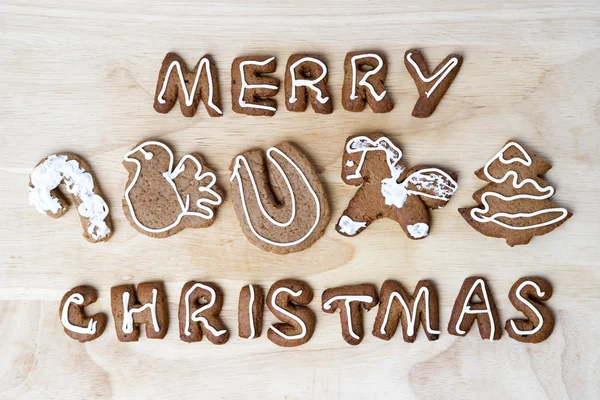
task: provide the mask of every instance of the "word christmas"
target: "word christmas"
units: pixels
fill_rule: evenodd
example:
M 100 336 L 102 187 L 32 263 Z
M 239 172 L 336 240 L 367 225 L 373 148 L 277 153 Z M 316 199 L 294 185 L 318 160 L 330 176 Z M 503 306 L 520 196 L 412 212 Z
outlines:
M 209 55 L 204 55 L 190 72 L 186 67 L 182 59 L 174 53 L 168 53 L 164 59 L 158 78 L 154 103 L 155 110 L 160 113 L 169 113 L 178 99 L 183 116 L 190 117 L 194 115 L 201 100 L 211 118 L 223 115 L 220 102 L 220 94 L 216 68 Z M 361 112 L 367 103 L 375 113 L 385 113 L 393 110 L 393 104 L 384 86 L 387 73 L 387 61 L 382 53 L 373 51 L 347 53 L 344 63 L 344 81 L 342 89 L 342 105 L 346 111 Z M 276 71 L 276 57 L 264 56 L 250 57 L 238 57 L 232 61 L 231 76 L 232 110 L 237 113 L 258 116 L 274 116 L 278 105 L 272 98 L 278 93 L 280 85 L 279 79 L 265 76 Z M 285 104 L 288 111 L 304 112 L 309 104 L 316 113 L 327 114 L 332 113 L 333 107 L 327 84 L 329 73 L 324 62 L 315 55 L 305 54 L 294 54 L 289 57 L 285 71 Z M 411 115 L 420 118 L 430 117 L 462 67 L 462 56 L 450 53 L 431 73 L 422 52 L 414 48 L 405 52 L 405 65 L 416 85 L 419 97 Z
M 391 340 L 400 325 L 405 342 L 414 343 L 421 324 L 429 341 L 437 340 L 440 334 L 438 297 L 435 285 L 427 280 L 419 281 L 411 295 L 399 282 L 388 280 L 382 286 L 379 296 L 374 285 L 364 284 L 326 289 L 322 294 L 321 305 L 325 314 L 340 311 L 341 329 L 344 340 L 351 345 L 358 345 L 364 337 L 362 310 L 368 311 L 379 304 L 372 335 L 384 340 Z M 313 291 L 305 282 L 292 279 L 276 281 L 265 296 L 261 286 L 249 284 L 240 290 L 238 309 L 238 333 L 241 338 L 254 339 L 261 336 L 265 300 L 270 312 L 281 321 L 270 326 L 267 331 L 267 338 L 278 346 L 289 347 L 302 345 L 310 340 L 315 330 L 316 315 L 308 306 L 313 298 Z M 165 289 L 161 282 L 146 282 L 138 284 L 137 291 L 134 285 L 115 286 L 111 290 L 111 306 L 118 340 L 124 342 L 139 340 L 141 325 L 144 325 L 147 338 L 160 339 L 166 337 L 169 321 Z M 199 342 L 204 335 L 212 344 L 225 344 L 229 338 L 229 331 L 219 317 L 224 298 L 218 287 L 211 283 L 191 281 L 182 286 L 178 314 L 180 339 L 186 342 Z M 525 315 L 526 319 L 508 319 L 504 328 L 512 339 L 527 343 L 539 343 L 548 338 L 552 332 L 555 324 L 553 313 L 544 303 L 552 297 L 552 286 L 545 279 L 537 277 L 525 277 L 518 280 L 509 291 L 509 299 L 514 307 Z M 498 340 L 503 334 L 493 295 L 484 278 L 471 276 L 465 280 L 455 300 L 447 330 L 451 335 L 465 336 L 476 320 L 481 339 Z M 84 308 L 97 300 L 97 291 L 89 286 L 77 286 L 65 294 L 59 308 L 60 320 L 68 337 L 82 342 L 91 341 L 103 334 L 107 321 L 106 315 L 99 313 L 87 318 Z

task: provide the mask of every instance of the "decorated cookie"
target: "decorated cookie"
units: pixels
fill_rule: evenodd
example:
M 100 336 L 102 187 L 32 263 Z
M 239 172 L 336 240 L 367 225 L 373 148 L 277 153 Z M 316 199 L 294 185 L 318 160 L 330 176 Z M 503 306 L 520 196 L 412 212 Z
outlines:
M 541 178 L 552 166 L 535 154 L 527 150 L 517 142 L 510 141 L 482 168 L 474 173 L 477 177 L 490 183 L 473 194 L 473 199 L 480 205 L 477 207 L 458 209 L 465 220 L 475 229 L 486 236 L 504 238 L 509 246 L 528 244 L 533 237 L 547 234 L 563 223 L 573 215 L 564 208 L 558 206 L 550 199 L 554 194 L 554 188 Z
M 285 74 L 285 86 L 286 108 L 290 111 L 305 111 L 309 102 L 316 113 L 327 114 L 332 113 L 333 109 L 332 102 L 327 88 L 328 72 L 325 63 L 314 55 L 300 54 L 295 54 L 289 57 Z
M 554 329 L 555 321 L 552 311 L 543 303 L 551 298 L 552 294 L 552 287 L 550 283 L 543 278 L 535 277 L 525 277 L 518 280 L 511 288 L 509 294 L 509 298 L 513 306 L 525 315 L 527 319 L 509 319 L 506 323 L 505 329 L 510 337 L 520 342 L 529 343 L 538 343 L 544 341 L 550 336 Z
M 275 57 L 262 56 L 238 57 L 232 63 L 231 77 L 232 107 L 233 111 L 237 113 L 258 116 L 273 116 L 276 111 L 276 101 L 272 99 L 279 91 L 279 80 L 276 78 L 263 76 L 263 74 L 273 73 L 276 69 L 277 64 Z
M 333 313 L 339 309 L 342 329 L 342 335 L 345 341 L 351 345 L 358 345 L 363 340 L 364 334 L 361 309 L 370 310 L 378 304 L 377 290 L 373 285 L 367 284 L 348 286 L 326 289 L 322 295 L 322 310 L 327 313 Z
M 433 74 L 429 72 L 426 59 L 418 49 L 411 49 L 406 51 L 405 56 L 405 65 L 408 71 L 415 83 L 419 94 L 419 98 L 413 110 L 412 115 L 419 118 L 427 118 L 433 113 L 444 95 L 447 91 L 461 68 L 463 59 L 462 56 L 455 54 L 450 54 L 434 69 Z
M 223 303 L 223 296 L 218 287 L 211 283 L 206 283 L 191 281 L 185 284 L 182 289 L 180 299 L 178 317 L 179 315 L 179 330 L 181 340 L 187 342 L 197 342 L 201 340 L 203 334 L 211 343 L 220 345 L 226 343 L 229 338 L 229 333 L 221 320 L 219 316 Z
M 342 179 L 347 184 L 360 187 L 337 223 L 336 230 L 341 234 L 347 236 L 356 236 L 374 221 L 381 218 L 390 218 L 398 223 L 410 239 L 421 239 L 428 236 L 430 223 L 428 208 L 436 209 L 444 207 L 458 188 L 455 173 L 445 171 L 437 167 L 425 165 L 407 169 L 406 165 L 401 161 L 402 153 L 388 138 L 378 133 L 366 136 L 354 136 L 347 139 L 342 164 Z
M 313 299 L 313 291 L 307 284 L 298 280 L 286 279 L 275 282 L 271 287 L 267 296 L 267 305 L 269 309 L 282 323 L 277 323 L 270 326 L 267 333 L 267 338 L 278 346 L 287 347 L 293 347 L 301 345 L 309 341 L 314 332 L 316 321 L 316 317 L 313 311 L 306 307 Z
M 128 220 L 135 229 L 148 236 L 158 238 L 168 237 L 186 228 L 208 228 L 214 221 L 216 208 L 222 203 L 222 192 L 216 184 L 216 177 L 212 170 L 207 168 L 201 157 L 196 153 L 188 154 L 181 158 L 175 167 L 173 152 L 164 144 L 157 141 L 147 141 L 139 144 L 125 155 L 123 163 L 129 174 L 123 201 L 123 209 Z
M 93 340 L 102 335 L 106 326 L 107 318 L 105 314 L 101 313 L 94 314 L 92 317 L 87 317 L 84 311 L 85 307 L 97 301 L 98 295 L 95 288 L 88 286 L 77 286 L 65 294 L 61 301 L 59 311 L 59 316 L 65 332 L 69 337 L 82 343 Z
M 425 334 L 430 341 L 438 340 L 440 333 L 439 326 L 439 305 L 437 291 L 434 284 L 430 281 L 425 280 L 419 281 L 412 295 L 408 293 L 400 283 L 392 280 L 386 280 L 381 288 L 380 303 L 373 330 L 373 335 L 384 340 L 390 340 L 394 335 L 400 322 L 401 324 L 404 341 L 412 344 L 416 339 L 419 323 L 423 326 Z
M 455 301 L 447 331 L 454 336 L 465 336 L 470 330 L 474 322 L 477 321 L 480 335 L 482 339 L 497 340 L 501 339 L 502 333 L 498 312 L 493 297 L 485 279 L 478 277 L 470 277 L 465 280 Z M 475 294 L 479 299 L 474 298 Z
M 239 337 L 247 339 L 253 339 L 261 336 L 262 330 L 262 324 L 265 298 L 264 297 L 264 292 L 260 286 L 249 284 L 241 289 L 239 297 L 238 310 L 238 321 Z
M 217 77 L 217 69 L 214 65 L 209 55 L 204 55 L 198 62 L 191 72 L 187 70 L 182 59 L 174 53 L 168 53 L 164 58 L 158 79 L 154 103 L 154 109 L 160 113 L 168 113 L 175 104 L 176 100 L 179 100 L 181 111 L 184 116 L 191 117 L 195 114 L 200 101 L 203 101 L 207 111 L 212 118 L 221 116 L 219 84 Z
M 285 254 L 300 251 L 309 247 L 322 236 L 330 218 L 329 206 L 325 192 L 311 163 L 304 154 L 289 143 L 283 143 L 268 149 L 266 153 L 267 161 L 262 151 L 257 149 L 249 150 L 235 157 L 231 164 L 231 195 L 237 217 L 244 233 L 250 242 L 264 250 L 279 254 Z M 281 196 L 280 202 L 276 197 L 270 182 L 270 177 Z
M 355 112 L 359 112 L 363 110 L 367 102 L 374 113 L 385 113 L 393 110 L 393 104 L 385 88 L 385 81 L 387 74 L 387 64 L 385 56 L 382 53 L 374 51 L 366 51 L 362 52 L 353 52 L 347 53 L 344 63 L 344 80 L 342 90 L 342 104 L 345 110 Z
M 138 341 L 140 333 L 140 325 L 145 325 L 146 337 L 153 339 L 163 339 L 167 333 L 169 320 L 168 315 L 168 306 L 164 286 L 162 282 L 145 282 L 139 284 L 136 292 L 135 285 L 124 285 L 111 288 L 111 304 L 117 337 L 119 341 L 123 342 Z
M 112 226 L 108 207 L 91 173 L 88 165 L 79 157 L 71 153 L 58 153 L 49 156 L 39 162 L 30 175 L 29 192 L 29 201 L 40 213 L 45 214 L 53 218 L 59 218 L 69 210 L 69 204 L 64 196 L 58 191 L 58 186 L 63 183 L 73 203 L 77 208 L 84 231 L 83 235 L 85 239 L 92 243 L 107 241 L 112 235 Z

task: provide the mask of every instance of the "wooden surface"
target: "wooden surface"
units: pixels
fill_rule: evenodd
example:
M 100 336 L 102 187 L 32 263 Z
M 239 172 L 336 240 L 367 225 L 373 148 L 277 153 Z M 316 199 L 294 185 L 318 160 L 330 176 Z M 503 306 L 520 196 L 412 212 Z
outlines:
M 307 1 L 295 8 L 283 1 L 177 2 L 74 1 L 41 2 L 0 1 L 0 88 L 5 98 L 0 109 L 0 172 L 2 200 L 0 238 L 0 398 L 174 397 L 327 399 L 374 398 L 600 398 L 599 238 L 600 146 L 600 4 L 596 1 L 445 1 L 441 2 Z M 211 229 L 187 230 L 170 239 L 156 240 L 137 233 L 124 218 L 121 202 L 127 175 L 120 161 L 126 151 L 143 138 L 158 138 L 171 144 L 178 155 L 198 150 L 216 171 L 222 186 L 228 190 L 228 165 L 235 154 L 250 147 L 265 147 L 290 139 L 311 157 L 328 191 L 333 217 L 325 236 L 307 251 L 285 257 L 264 253 L 244 238 L 228 198 Z M 459 172 L 460 190 L 445 209 L 432 212 L 432 233 L 425 241 L 410 241 L 392 221 L 378 221 L 356 239 L 341 237 L 332 227 L 356 189 L 343 184 L 339 176 L 343 144 L 348 134 L 386 132 L 401 146 L 410 165 L 429 161 Z M 545 177 L 558 189 L 553 200 L 575 212 L 571 220 L 550 234 L 511 250 L 502 240 L 484 237 L 468 226 L 455 210 L 474 204 L 470 195 L 484 184 L 473 175 L 511 137 L 531 148 L 555 166 Z M 440 294 L 442 334 L 438 342 L 428 342 L 421 331 L 415 344 L 404 344 L 399 333 L 388 343 L 370 335 L 376 311 L 365 314 L 366 338 L 359 347 L 348 346 L 341 338 L 339 316 L 320 312 L 320 295 L 326 287 L 367 282 L 379 285 L 390 277 L 412 288 L 419 279 L 434 279 Z M 247 117 L 231 112 L 230 65 L 235 56 L 250 54 L 277 55 L 280 79 L 289 54 L 315 50 L 326 59 L 335 107 L 333 115 L 285 112 L 283 90 L 277 97 L 280 109 L 273 118 Z M 465 339 L 446 334 L 450 310 L 463 279 L 475 273 L 488 277 L 503 320 L 521 315 L 509 305 L 507 291 L 519 277 L 536 273 L 554 282 L 554 296 L 549 303 L 557 316 L 557 327 L 546 343 L 524 346 L 505 335 L 496 343 L 481 340 L 475 328 Z M 89 310 L 111 313 L 108 295 L 111 286 L 163 278 L 168 291 L 171 326 L 166 339 L 118 343 L 111 320 L 103 337 L 82 346 L 64 335 L 57 313 L 60 299 L 71 287 L 87 282 L 100 290 L 100 300 Z M 110 205 L 116 232 L 109 243 L 93 245 L 83 240 L 77 214 L 72 210 L 58 221 L 46 217 L 27 204 L 27 176 L 39 159 L 58 151 L 73 151 L 89 161 Z M 249 281 L 267 287 L 284 276 L 305 279 L 314 289 L 318 324 L 312 341 L 296 349 L 277 348 L 265 336 L 273 316 L 267 312 L 262 338 L 250 342 L 238 338 L 236 323 L 238 290 Z M 164 116 L 151 108 L 161 58 L 169 51 L 177 51 L 190 65 L 209 52 L 218 65 L 225 117 L 209 118 L 202 107 L 192 119 L 184 118 L 177 107 Z M 388 88 L 396 107 L 386 115 L 344 112 L 340 102 L 344 53 L 362 49 L 383 49 L 389 60 Z M 176 321 L 177 302 L 183 282 L 194 279 L 216 281 L 226 293 L 223 316 L 233 338 L 221 348 L 206 341 L 190 345 L 179 340 Z M 460 52 L 465 59 L 461 72 L 432 117 L 421 121 L 409 115 L 418 95 L 402 59 L 405 49 L 419 46 L 433 66 L 451 52 Z

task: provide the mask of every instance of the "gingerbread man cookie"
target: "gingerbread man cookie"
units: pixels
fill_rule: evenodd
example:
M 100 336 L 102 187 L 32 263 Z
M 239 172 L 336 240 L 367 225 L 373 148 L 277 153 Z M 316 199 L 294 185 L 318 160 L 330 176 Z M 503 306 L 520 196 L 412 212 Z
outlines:
M 215 284 L 191 281 L 185 284 L 181 291 L 178 316 L 179 316 L 179 327 L 181 340 L 189 343 L 201 341 L 203 333 L 208 340 L 214 344 L 223 344 L 227 342 L 229 338 L 229 333 L 225 327 L 219 316 L 223 303 L 223 296 L 220 290 Z
M 61 301 L 59 309 L 59 316 L 65 332 L 69 337 L 82 343 L 93 340 L 101 336 L 105 329 L 107 321 L 106 315 L 102 313 L 95 314 L 91 317 L 87 317 L 84 311 L 85 307 L 97 301 L 98 295 L 95 288 L 83 285 L 72 289 L 64 295 Z

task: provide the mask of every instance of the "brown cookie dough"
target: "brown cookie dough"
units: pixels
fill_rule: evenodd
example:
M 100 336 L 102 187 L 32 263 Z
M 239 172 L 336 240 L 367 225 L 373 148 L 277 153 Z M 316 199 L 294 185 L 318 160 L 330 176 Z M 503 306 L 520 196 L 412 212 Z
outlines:
M 385 81 L 387 74 L 387 62 L 385 57 L 381 52 L 373 51 L 360 51 L 347 53 L 344 63 L 344 80 L 342 90 L 342 104 L 345 110 L 353 112 L 362 112 L 367 102 L 374 113 L 385 113 L 393 110 L 393 104 L 385 88 Z
M 271 287 L 267 296 L 267 305 L 269 309 L 277 318 L 284 322 L 274 324 L 268 329 L 267 334 L 268 339 L 279 346 L 286 347 L 293 347 L 301 345 L 309 341 L 314 332 L 316 321 L 316 317 L 314 313 L 310 308 L 306 307 L 313 299 L 313 291 L 307 284 L 301 281 L 292 279 L 286 279 L 275 282 Z
M 178 99 L 183 116 L 192 117 L 196 113 L 199 103 L 203 102 L 208 113 L 212 117 L 222 117 L 218 79 L 218 71 L 209 55 L 204 55 L 198 62 L 192 71 L 188 71 L 183 60 L 174 53 L 168 53 L 164 59 L 159 73 L 154 102 L 154 109 L 160 113 L 168 113 L 174 106 Z
M 413 110 L 412 115 L 418 118 L 427 118 L 433 113 L 444 95 L 447 91 L 461 68 L 463 59 L 459 54 L 450 54 L 430 73 L 424 56 L 419 49 L 410 49 L 405 52 L 405 65 L 408 71 L 415 83 L 419 94 L 419 98 Z
M 231 78 L 232 108 L 234 112 L 242 114 L 257 116 L 272 116 L 275 114 L 277 105 L 275 100 L 271 99 L 279 92 L 279 80 L 276 78 L 263 76 L 263 74 L 274 73 L 277 65 L 275 57 L 263 56 L 248 56 L 246 57 L 236 57 L 232 63 Z
M 373 335 L 384 340 L 390 340 L 394 335 L 400 322 L 401 324 L 404 341 L 412 344 L 416 339 L 419 323 L 423 326 L 425 334 L 430 341 L 438 340 L 440 334 L 439 315 L 439 304 L 437 291 L 433 282 L 426 280 L 418 281 L 412 296 L 408 293 L 400 283 L 392 280 L 386 280 L 382 286 L 380 297 L 380 304 L 373 329 Z
M 502 335 L 502 331 L 496 306 L 491 291 L 484 278 L 480 277 L 470 277 L 465 280 L 462 286 L 454 304 L 448 328 L 449 333 L 456 336 L 465 336 L 470 330 L 476 319 L 480 335 L 482 339 L 499 340 Z M 479 301 L 473 299 L 474 294 L 478 296 Z
M 61 301 L 59 311 L 59 316 L 65 332 L 69 337 L 80 342 L 92 341 L 102 335 L 105 329 L 107 321 L 107 316 L 102 313 L 95 314 L 91 317 L 87 317 L 85 313 L 84 308 L 89 305 L 96 302 L 98 297 L 97 290 L 90 286 L 82 285 L 72 289 L 64 295 Z
M 230 166 L 232 173 L 230 180 L 231 196 L 235 211 L 243 232 L 251 243 L 264 250 L 279 254 L 285 254 L 300 251 L 309 247 L 322 236 L 330 219 L 330 211 L 325 191 L 310 161 L 302 152 L 290 144 L 285 142 L 268 149 L 266 153 L 267 161 L 263 152 L 257 149 L 249 150 L 235 157 Z M 279 201 L 274 192 L 280 193 Z M 271 179 L 275 187 L 271 186 Z
M 358 345 L 363 340 L 364 334 L 361 308 L 368 311 L 378 304 L 377 290 L 374 285 L 366 284 L 345 286 L 327 289 L 322 293 L 322 311 L 332 314 L 339 309 L 342 329 L 342 335 L 345 341 L 351 345 Z
M 203 334 L 211 342 L 218 345 L 226 343 L 229 338 L 229 333 L 219 316 L 223 303 L 223 296 L 220 289 L 214 284 L 194 281 L 189 281 L 183 287 L 181 291 L 178 314 L 179 320 L 179 330 L 181 340 L 187 342 L 197 342 L 201 340 Z
M 145 235 L 156 238 L 163 238 L 171 236 L 187 228 L 205 228 L 213 225 L 216 210 L 222 202 L 222 192 L 216 183 L 216 177 L 213 171 L 207 167 L 202 158 L 196 153 L 186 154 L 175 164 L 174 155 L 167 145 L 161 142 L 149 140 L 140 143 L 125 155 L 123 163 L 129 174 L 124 196 L 122 202 L 125 215 L 134 228 Z
M 527 319 L 510 319 L 506 321 L 505 328 L 508 334 L 513 339 L 525 343 L 539 343 L 547 339 L 553 332 L 555 321 L 552 311 L 543 303 L 552 297 L 553 290 L 551 284 L 545 279 L 538 277 L 525 277 L 518 280 L 512 287 L 509 292 L 509 298 L 513 306 L 524 314 Z
M 146 282 L 138 284 L 137 292 L 133 284 L 117 286 L 111 288 L 111 304 L 117 337 L 119 341 L 123 342 L 138 341 L 140 333 L 140 325 L 144 324 L 147 337 L 153 339 L 162 339 L 167 335 L 169 321 L 168 312 L 168 307 L 164 285 L 162 282 Z
M 308 102 L 316 113 L 325 114 L 330 114 L 333 110 L 333 104 L 327 87 L 328 73 L 325 63 L 315 55 L 303 54 L 294 54 L 289 57 L 286 68 L 285 75 L 285 91 L 286 107 L 288 111 L 294 111 L 301 112 L 306 110 Z
M 263 290 L 259 285 L 248 284 L 241 289 L 239 297 L 238 310 L 238 323 L 239 337 L 247 339 L 253 339 L 261 336 L 264 306 L 265 299 Z

